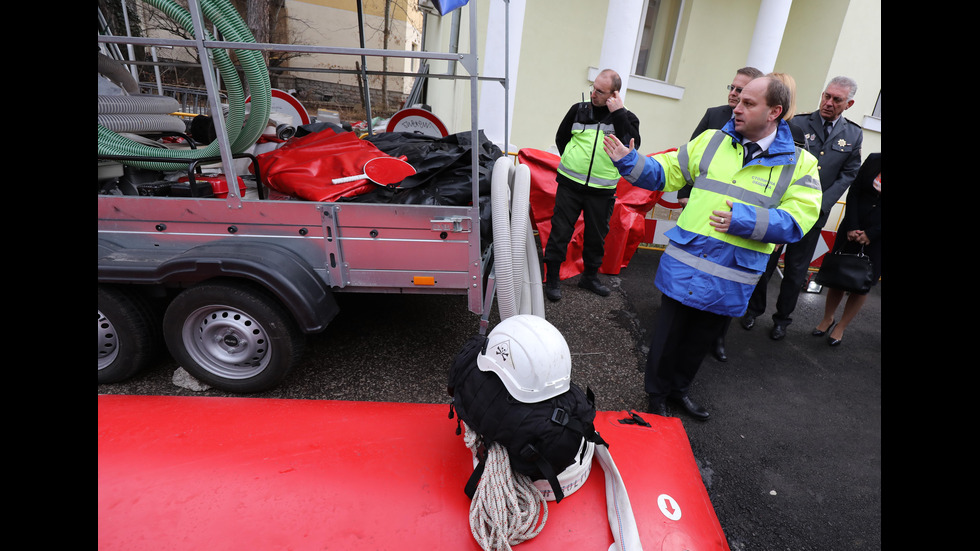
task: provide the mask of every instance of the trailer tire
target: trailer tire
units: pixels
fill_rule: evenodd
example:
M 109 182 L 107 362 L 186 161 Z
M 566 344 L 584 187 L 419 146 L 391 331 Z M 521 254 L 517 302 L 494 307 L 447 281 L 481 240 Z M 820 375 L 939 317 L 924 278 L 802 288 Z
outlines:
M 159 345 L 159 330 L 158 317 L 148 301 L 139 294 L 120 287 L 98 285 L 98 367 L 99 385 L 120 382 L 133 376 L 146 366 L 154 357 Z
M 235 393 L 254 393 L 277 387 L 294 367 L 303 352 L 305 338 L 290 315 L 275 298 L 259 287 L 245 282 L 224 281 L 203 283 L 182 292 L 173 299 L 164 316 L 163 325 L 164 337 L 171 354 L 184 369 L 199 380 L 218 389 Z

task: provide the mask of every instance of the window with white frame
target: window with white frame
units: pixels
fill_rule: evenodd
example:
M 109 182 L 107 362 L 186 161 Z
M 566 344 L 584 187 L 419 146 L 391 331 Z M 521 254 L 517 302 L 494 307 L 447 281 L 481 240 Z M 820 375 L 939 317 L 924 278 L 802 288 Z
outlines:
M 684 0 L 645 0 L 642 17 L 643 24 L 640 31 L 634 56 L 633 74 L 660 81 L 666 81 L 669 73 L 675 39 L 682 11 Z
M 863 117 L 861 125 L 863 129 L 881 133 L 881 91 L 879 90 L 872 113 Z

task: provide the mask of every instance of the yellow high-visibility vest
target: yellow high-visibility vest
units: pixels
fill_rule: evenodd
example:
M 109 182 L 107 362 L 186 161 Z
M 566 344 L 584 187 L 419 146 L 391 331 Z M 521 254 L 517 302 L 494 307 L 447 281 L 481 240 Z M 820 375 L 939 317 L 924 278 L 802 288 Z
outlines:
M 678 219 L 677 225 L 685 230 L 722 240 L 740 247 L 766 253 L 772 252 L 776 245 L 757 240 L 765 234 L 769 208 L 779 208 L 789 213 L 806 233 L 818 218 L 822 195 L 816 159 L 809 153 L 797 147 L 789 164 L 765 165 L 758 157 L 742 168 L 741 146 L 723 131 L 705 133 L 674 152 L 652 156 L 663 166 L 667 176 L 664 191 L 679 189 L 687 184 L 693 185 L 689 202 Z M 712 210 L 729 210 L 726 200 L 751 205 L 757 209 L 758 234 L 748 238 L 716 231 L 710 224 Z M 803 199 L 798 201 L 782 201 L 787 196 Z
M 575 122 L 572 128 L 572 136 L 561 157 L 557 170 L 561 174 L 571 180 L 586 186 L 603 189 L 615 189 L 620 178 L 619 172 L 603 149 L 603 140 L 606 133 L 614 133 L 614 128 L 612 124 L 586 124 Z

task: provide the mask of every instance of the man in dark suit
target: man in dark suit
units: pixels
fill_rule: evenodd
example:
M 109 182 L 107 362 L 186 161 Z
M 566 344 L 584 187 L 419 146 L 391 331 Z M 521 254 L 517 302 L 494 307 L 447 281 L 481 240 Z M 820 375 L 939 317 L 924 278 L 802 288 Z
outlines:
M 817 111 L 794 116 L 793 120 L 805 133 L 808 151 L 818 159 L 822 196 L 820 217 L 809 232 L 799 241 L 785 246 L 784 269 L 770 336 L 774 341 L 784 338 L 805 279 L 823 228 L 833 207 L 853 181 L 861 165 L 861 148 L 863 141 L 863 131 L 861 127 L 843 117 L 842 113 L 853 105 L 857 84 L 849 77 L 835 77 L 826 85 Z M 742 327 L 749 330 L 755 325 L 755 318 L 765 312 L 768 283 L 777 264 L 781 252 L 778 247 L 771 255 L 767 269 L 758 283 L 741 322 Z
M 726 105 L 708 108 L 691 136 L 692 140 L 707 129 L 721 129 L 731 119 L 733 110 L 738 103 L 741 92 L 744 86 L 753 79 L 764 75 L 761 70 L 752 67 L 744 67 L 737 70 L 731 84 L 728 85 L 728 99 Z

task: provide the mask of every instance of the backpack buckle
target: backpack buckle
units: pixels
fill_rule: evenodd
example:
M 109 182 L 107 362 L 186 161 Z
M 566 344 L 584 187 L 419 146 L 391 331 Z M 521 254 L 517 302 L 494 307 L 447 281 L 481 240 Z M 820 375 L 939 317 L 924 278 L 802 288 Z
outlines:
M 555 408 L 551 417 L 551 421 L 563 426 L 567 425 L 570 417 L 568 413 L 564 409 L 560 408 Z

